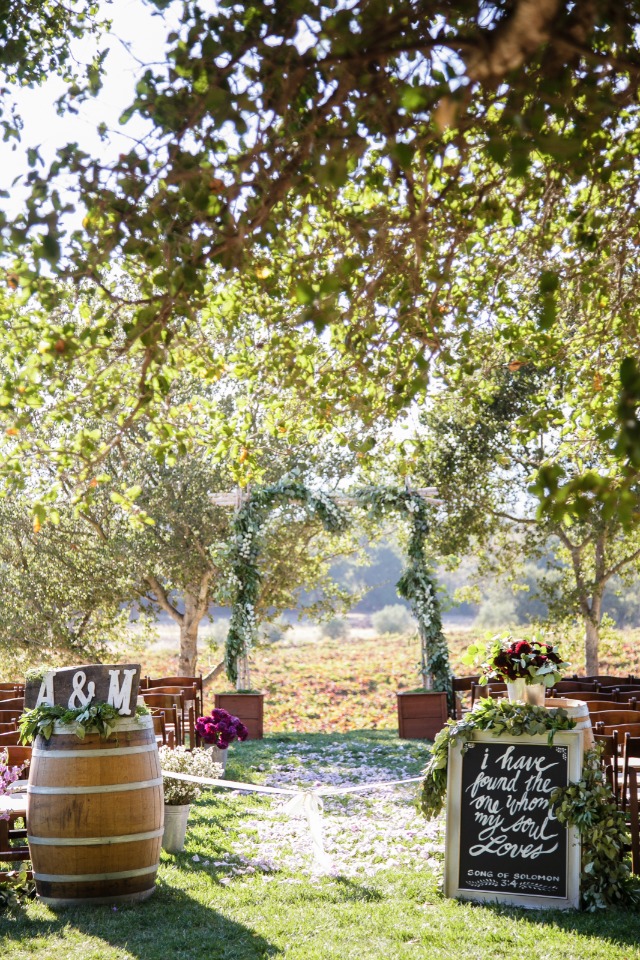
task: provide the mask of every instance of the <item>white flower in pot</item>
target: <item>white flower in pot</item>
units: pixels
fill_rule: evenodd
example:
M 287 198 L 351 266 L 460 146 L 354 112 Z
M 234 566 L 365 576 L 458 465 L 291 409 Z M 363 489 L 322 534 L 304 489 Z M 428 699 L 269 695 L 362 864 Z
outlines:
M 200 795 L 206 787 L 194 782 L 180 780 L 169 777 L 164 777 L 165 824 L 162 845 L 167 852 L 173 853 L 183 851 L 190 806 Z M 222 766 L 212 758 L 209 752 L 199 747 L 191 751 L 181 746 L 172 749 L 163 745 L 159 750 L 161 767 L 163 771 L 186 774 L 192 776 L 214 779 L 220 779 L 222 772 Z

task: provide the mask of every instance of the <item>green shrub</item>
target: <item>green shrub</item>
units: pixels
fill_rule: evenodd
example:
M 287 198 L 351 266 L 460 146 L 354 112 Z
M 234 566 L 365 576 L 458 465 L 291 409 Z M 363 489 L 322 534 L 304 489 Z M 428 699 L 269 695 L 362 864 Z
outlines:
M 378 634 L 401 634 L 408 633 L 415 629 L 415 622 L 409 610 L 401 604 L 395 604 L 386 606 L 372 615 L 372 623 L 373 627 Z
M 321 636 L 331 639 L 342 639 L 347 637 L 349 633 L 349 627 L 347 621 L 341 618 L 333 618 L 321 624 Z

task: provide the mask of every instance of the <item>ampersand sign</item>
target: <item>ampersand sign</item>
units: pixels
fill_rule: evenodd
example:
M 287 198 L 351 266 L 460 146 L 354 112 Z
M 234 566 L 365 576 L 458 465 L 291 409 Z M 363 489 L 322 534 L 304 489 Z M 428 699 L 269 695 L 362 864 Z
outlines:
M 72 677 L 73 691 L 69 698 L 68 705 L 69 709 L 74 709 L 87 706 L 95 696 L 95 683 L 91 680 L 87 685 L 87 694 L 84 693 L 84 687 L 87 679 L 84 671 L 79 671 Z

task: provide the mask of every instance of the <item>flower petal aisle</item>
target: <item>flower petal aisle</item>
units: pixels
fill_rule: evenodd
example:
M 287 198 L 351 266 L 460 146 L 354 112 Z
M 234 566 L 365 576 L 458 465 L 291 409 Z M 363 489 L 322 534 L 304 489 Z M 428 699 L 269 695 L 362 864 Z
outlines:
M 442 822 L 427 823 L 418 813 L 415 805 L 419 784 L 373 789 L 369 792 L 324 797 L 324 846 L 333 863 L 331 873 L 347 877 L 369 877 L 384 869 L 397 867 L 440 872 L 444 847 Z M 428 746 L 420 742 L 403 742 L 389 736 L 387 741 L 353 734 L 347 737 L 272 738 L 269 754 L 259 766 L 260 782 L 266 785 L 307 789 L 318 787 L 344 787 L 414 777 L 420 774 L 428 758 Z M 308 825 L 304 819 L 293 819 L 283 812 L 285 802 L 277 797 L 265 799 L 261 796 L 259 806 L 250 804 L 246 816 L 239 819 L 233 857 L 228 858 L 232 876 L 257 870 L 274 875 L 280 872 L 311 875 L 317 871 Z M 228 793 L 225 800 L 247 810 L 247 795 Z M 285 882 L 296 882 L 295 876 Z

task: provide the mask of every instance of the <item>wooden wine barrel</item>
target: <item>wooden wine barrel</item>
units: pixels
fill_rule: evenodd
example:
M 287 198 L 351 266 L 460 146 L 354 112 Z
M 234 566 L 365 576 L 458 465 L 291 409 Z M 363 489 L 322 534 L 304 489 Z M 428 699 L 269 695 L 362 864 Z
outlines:
M 159 860 L 164 820 L 164 797 L 158 752 L 151 716 L 136 719 L 124 718 L 118 721 L 114 732 L 106 741 L 97 734 L 89 734 L 82 740 L 75 735 L 75 727 L 56 723 L 50 740 L 36 737 L 30 768 L 27 805 L 27 830 L 37 894 L 46 903 L 59 906 L 83 903 L 106 903 L 145 899 L 153 893 Z
M 554 698 L 545 700 L 545 705 L 547 709 L 561 708 L 565 710 L 570 717 L 576 721 L 576 725 L 575 729 L 582 730 L 584 735 L 583 742 L 585 751 L 591 749 L 594 743 L 593 731 L 589 711 L 587 706 L 584 702 L 577 700 L 562 698 Z

